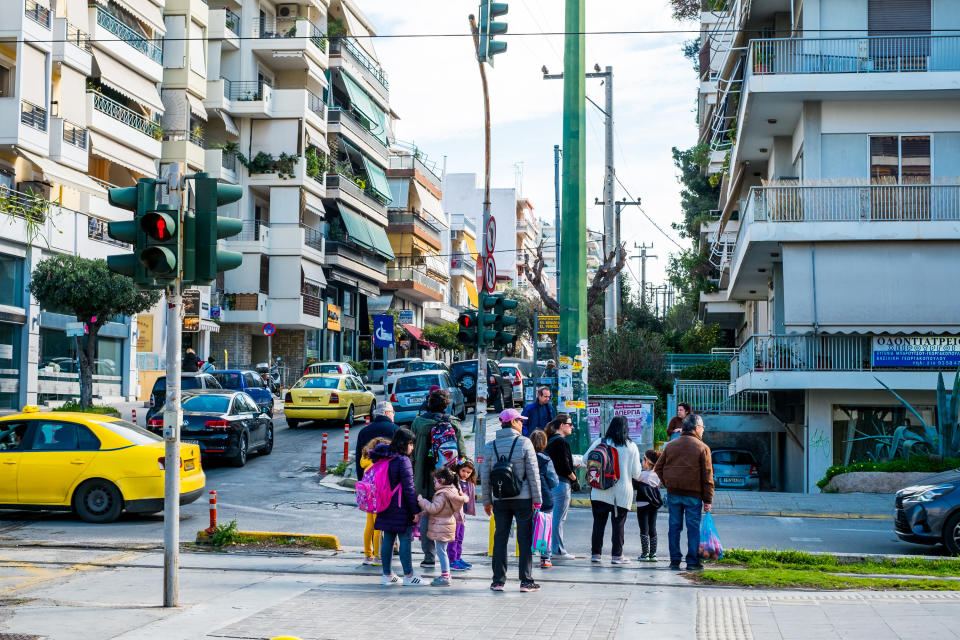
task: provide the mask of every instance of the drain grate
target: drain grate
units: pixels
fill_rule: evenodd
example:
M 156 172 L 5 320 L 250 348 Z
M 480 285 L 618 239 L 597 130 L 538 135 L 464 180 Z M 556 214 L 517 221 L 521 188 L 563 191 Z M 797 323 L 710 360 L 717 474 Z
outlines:
M 4 633 L 0 633 L 0 640 L 40 640 L 41 636 L 37 635 L 17 634 Z

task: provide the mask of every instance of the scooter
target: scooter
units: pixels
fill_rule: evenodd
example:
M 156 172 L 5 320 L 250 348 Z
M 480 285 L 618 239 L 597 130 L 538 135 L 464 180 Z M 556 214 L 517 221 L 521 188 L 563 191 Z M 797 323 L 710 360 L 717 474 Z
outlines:
M 280 381 L 279 368 L 275 365 L 271 366 L 270 363 L 263 362 L 257 364 L 255 367 L 263 382 L 264 386 L 268 388 L 272 394 L 279 397 L 280 393 Z

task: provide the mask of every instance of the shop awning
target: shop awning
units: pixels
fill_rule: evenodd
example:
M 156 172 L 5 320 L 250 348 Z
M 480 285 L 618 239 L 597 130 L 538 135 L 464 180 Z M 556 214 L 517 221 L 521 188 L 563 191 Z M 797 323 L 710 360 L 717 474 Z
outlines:
M 478 294 L 474 284 L 468 281 L 464 281 L 464 285 L 467 291 L 468 298 L 470 302 L 473 307 L 478 307 Z
M 17 147 L 18 153 L 38 167 L 47 179 L 60 184 L 68 188 L 102 197 L 106 195 L 105 189 L 85 174 L 79 171 L 59 164 L 54 161 L 24 150 Z
M 374 239 L 371 235 L 372 226 L 358 214 L 346 207 L 338 206 L 343 225 L 349 239 L 358 244 L 370 250 L 376 250 Z
M 189 93 L 187 93 L 187 98 L 190 108 L 191 113 L 205 122 L 208 120 L 208 114 L 201 100 Z
M 388 140 L 385 114 L 353 78 L 347 72 L 341 72 L 341 76 L 347 89 L 353 107 L 371 122 L 371 132 L 385 144 L 389 144 Z
M 88 134 L 92 153 L 144 176 L 153 178 L 158 174 L 154 159 L 149 157 L 119 143 L 99 133 L 89 132 Z
M 392 201 L 391 187 L 386 177 L 385 171 L 378 165 L 365 155 L 361 155 L 369 178 L 371 183 L 370 187 L 389 202 Z
M 408 333 L 422 346 L 436 348 L 439 346 L 432 342 L 423 339 L 422 334 L 423 329 L 410 324 L 403 324 L 402 327 Z
M 221 327 L 216 323 L 210 320 L 200 319 L 200 331 L 208 331 L 212 333 L 218 333 Z
M 302 260 L 301 265 L 305 281 L 322 287 L 326 286 L 327 282 L 321 265 L 306 260 Z
M 94 54 L 95 61 L 100 71 L 100 78 L 103 83 L 116 91 L 134 101 L 159 113 L 163 113 L 165 109 L 159 92 L 155 83 L 133 71 L 132 68 L 117 61 L 107 54 L 99 51 Z

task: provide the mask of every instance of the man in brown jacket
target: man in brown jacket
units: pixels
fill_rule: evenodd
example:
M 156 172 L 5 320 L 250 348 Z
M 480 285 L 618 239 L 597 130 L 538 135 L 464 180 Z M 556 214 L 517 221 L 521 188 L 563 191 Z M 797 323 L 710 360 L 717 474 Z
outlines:
M 683 420 L 681 437 L 667 443 L 653 470 L 667 489 L 667 502 L 669 517 L 668 537 L 671 569 L 679 570 L 682 557 L 680 545 L 680 536 L 685 518 L 687 529 L 686 570 L 699 570 L 703 568 L 699 558 L 699 548 L 701 512 L 710 512 L 714 493 L 713 471 L 710 448 L 701 440 L 705 425 L 700 415 L 689 414 Z

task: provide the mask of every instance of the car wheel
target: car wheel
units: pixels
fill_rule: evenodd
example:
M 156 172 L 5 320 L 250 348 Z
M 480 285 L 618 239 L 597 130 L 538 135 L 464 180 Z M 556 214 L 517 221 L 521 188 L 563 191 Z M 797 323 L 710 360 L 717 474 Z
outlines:
M 272 422 L 268 424 L 266 432 L 265 443 L 261 450 L 261 455 L 268 455 L 272 452 L 274 445 L 274 428 Z
M 371 421 L 372 421 L 376 408 L 376 401 L 375 401 L 371 403 L 368 415 Z
M 345 424 L 351 426 L 354 424 L 355 417 L 354 414 L 354 409 L 352 405 L 347 409 L 348 411 L 345 420 Z
M 271 396 L 269 407 L 269 412 L 271 416 L 273 415 L 275 407 L 274 400 Z
M 952 515 L 947 521 L 944 527 L 943 541 L 949 553 L 955 556 L 960 556 L 960 511 Z
M 242 467 L 246 464 L 248 453 L 248 448 L 249 444 L 248 439 L 248 435 L 245 431 L 240 434 L 238 446 L 238 453 L 233 457 L 230 460 L 231 465 L 235 467 Z
M 294 429 L 298 428 L 299 424 L 299 420 L 295 419 L 289 419 L 289 417 L 286 421 L 289 429 Z
M 87 522 L 96 523 L 107 523 L 115 521 L 119 516 L 123 507 L 122 495 L 116 486 L 107 480 L 99 479 L 91 479 L 80 485 L 74 494 L 73 503 L 74 509 L 79 517 Z

